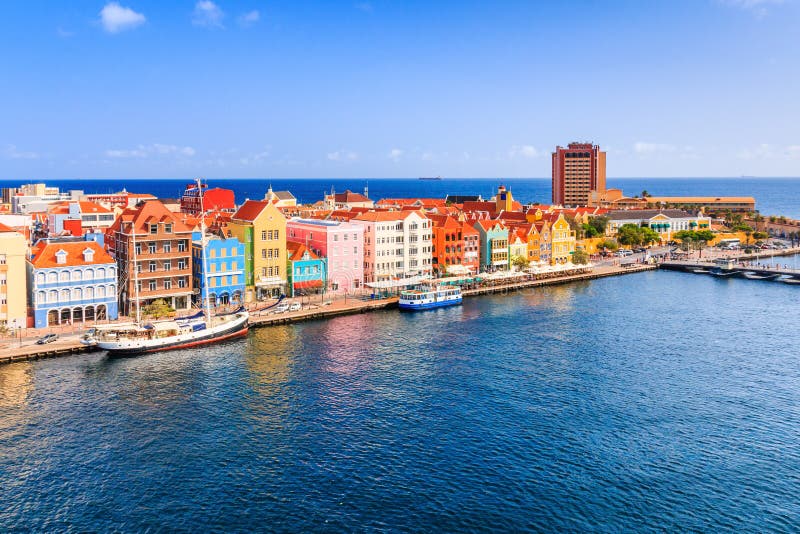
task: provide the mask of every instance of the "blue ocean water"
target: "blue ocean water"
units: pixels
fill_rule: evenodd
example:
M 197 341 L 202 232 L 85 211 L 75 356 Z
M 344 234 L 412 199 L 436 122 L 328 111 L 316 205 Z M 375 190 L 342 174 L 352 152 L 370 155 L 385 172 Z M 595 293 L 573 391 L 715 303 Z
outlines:
M 113 360 L 96 354 L 0 366 L 0 531 L 447 531 L 703 531 L 790 532 L 800 525 L 800 316 L 796 310 L 797 288 L 785 284 L 715 278 L 669 272 L 650 272 L 596 281 L 465 300 L 463 306 L 413 314 L 390 311 L 256 330 L 248 338 L 206 349 Z
M 243 202 L 246 198 L 262 199 L 270 183 L 275 190 L 289 190 L 302 202 L 312 202 L 322 199 L 324 193 L 334 189 L 341 192 L 347 189 L 362 193 L 367 186 L 371 198 L 432 196 L 443 197 L 448 194 L 479 194 L 489 199 L 501 184 L 510 187 L 515 198 L 523 202 L 549 202 L 551 197 L 550 179 L 534 178 L 500 179 L 496 178 L 446 179 L 439 181 L 423 181 L 416 179 L 321 179 L 213 179 L 208 181 L 211 187 L 226 187 L 234 190 L 238 202 Z M 800 178 L 682 178 L 636 179 L 609 179 L 608 187 L 621 187 L 625 193 L 632 196 L 646 190 L 652 195 L 677 196 L 755 196 L 759 210 L 766 215 L 774 214 L 800 218 L 800 206 L 795 199 L 800 198 Z M 150 193 L 163 198 L 179 198 L 189 180 L 183 179 L 163 180 L 48 180 L 47 184 L 59 186 L 62 190 L 79 189 L 86 192 L 109 193 L 126 188 L 130 192 Z M 18 187 L 21 182 L 12 180 L 0 180 L 0 187 Z

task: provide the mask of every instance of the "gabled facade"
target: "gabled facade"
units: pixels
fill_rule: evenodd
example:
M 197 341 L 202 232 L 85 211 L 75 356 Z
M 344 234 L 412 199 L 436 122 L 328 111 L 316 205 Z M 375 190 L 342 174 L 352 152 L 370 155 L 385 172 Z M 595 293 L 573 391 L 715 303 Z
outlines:
M 192 241 L 192 260 L 194 287 L 194 303 L 199 307 L 203 306 L 207 292 L 210 306 L 214 307 L 222 305 L 236 305 L 244 303 L 245 287 L 245 246 L 235 237 L 223 239 L 216 236 L 207 235 L 205 246 L 205 262 L 201 261 L 203 244 L 200 240 Z M 208 281 L 208 287 L 204 286 L 206 277 Z
M 123 211 L 106 233 L 107 250 L 116 260 L 120 278 L 120 306 L 126 315 L 134 315 L 137 307 L 144 307 L 161 298 L 175 310 L 190 309 L 193 288 L 191 254 L 192 229 L 183 223 L 180 215 L 169 211 L 159 200 L 145 201 L 137 207 Z
M 44 328 L 49 326 L 107 319 L 114 320 L 118 318 L 117 289 L 117 267 L 115 261 L 94 241 L 50 242 L 42 240 L 33 247 L 28 264 L 29 303 L 33 315 L 35 328 Z
M 350 222 L 364 226 L 364 270 L 365 282 L 377 282 L 428 274 L 432 272 L 432 232 L 429 220 L 419 211 L 371 211 L 360 214 Z
M 236 237 L 245 246 L 245 282 L 246 286 L 245 303 L 285 294 L 287 287 L 286 258 L 286 218 L 273 202 L 248 200 L 244 203 L 232 217 L 227 227 L 230 237 Z
M 326 291 L 337 293 L 345 293 L 362 289 L 364 281 L 364 226 L 344 221 L 293 218 L 287 221 L 287 239 L 305 245 L 316 255 L 327 260 L 327 284 Z
M 476 220 L 473 227 L 480 233 L 480 267 L 482 271 L 508 270 L 509 265 L 509 250 L 508 248 L 509 236 L 508 228 L 498 220 Z
M 553 264 L 562 264 L 570 261 L 575 249 L 576 241 L 575 233 L 571 228 L 569 223 L 564 216 L 563 213 L 559 213 L 557 217 L 552 221 L 551 230 L 551 257 L 550 262 Z
M 299 294 L 307 294 L 324 292 L 327 285 L 327 260 L 318 256 L 303 243 L 287 241 L 287 252 L 288 256 L 287 269 L 289 280 L 290 296 L 294 297 Z

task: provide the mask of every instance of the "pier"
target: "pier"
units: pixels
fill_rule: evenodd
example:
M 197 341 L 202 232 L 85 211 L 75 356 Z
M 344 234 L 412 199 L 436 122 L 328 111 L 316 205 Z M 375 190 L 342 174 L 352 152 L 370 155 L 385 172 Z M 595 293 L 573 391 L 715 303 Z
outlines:
M 697 274 L 704 274 L 721 277 L 740 277 L 754 280 L 777 281 L 793 284 L 800 284 L 800 270 L 782 267 L 760 266 L 756 264 L 745 263 L 732 259 L 718 259 L 712 262 L 688 261 L 665 261 L 658 266 L 662 269 Z

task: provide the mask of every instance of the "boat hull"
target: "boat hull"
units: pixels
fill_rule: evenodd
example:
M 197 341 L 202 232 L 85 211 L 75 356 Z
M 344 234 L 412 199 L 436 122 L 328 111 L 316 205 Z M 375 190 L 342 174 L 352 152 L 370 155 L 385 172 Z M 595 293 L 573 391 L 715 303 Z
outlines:
M 457 305 L 461 304 L 463 299 L 459 297 L 454 299 L 419 303 L 408 303 L 400 302 L 398 306 L 400 310 L 411 311 L 423 310 Z
M 117 342 L 98 342 L 96 346 L 102 350 L 106 350 L 109 356 L 132 356 L 150 353 L 190 348 L 206 345 L 232 339 L 246 335 L 249 327 L 247 315 L 224 325 L 183 335 L 174 336 L 174 339 L 166 338 L 151 340 L 128 340 Z

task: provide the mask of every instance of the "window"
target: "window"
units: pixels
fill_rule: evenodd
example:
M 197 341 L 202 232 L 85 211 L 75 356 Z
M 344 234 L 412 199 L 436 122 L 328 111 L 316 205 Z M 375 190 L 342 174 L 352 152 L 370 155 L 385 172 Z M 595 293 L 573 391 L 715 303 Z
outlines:
M 149 264 L 149 272 L 155 272 L 157 268 L 157 264 L 156 261 L 150 261 Z
M 178 251 L 181 252 L 185 252 L 187 248 L 187 244 L 186 240 L 182 240 L 178 242 Z
M 353 254 L 357 255 L 358 253 L 358 247 L 356 246 L 357 247 L 353 247 Z
M 182 278 L 178 278 L 178 287 L 181 288 L 185 288 L 187 285 L 187 281 L 186 277 L 180 277 Z
M 338 235 L 334 235 L 334 241 L 337 242 L 339 241 L 338 237 L 339 237 Z
M 5 265 L 7 260 L 6 259 L 7 254 L 0 254 L 0 265 Z
M 158 232 L 158 224 L 156 223 L 154 223 L 149 225 L 149 233 L 152 234 L 157 234 Z
M 167 242 L 163 243 L 163 252 L 166 253 L 171 253 L 171 242 Z
M 274 239 L 277 240 L 279 239 L 279 230 L 274 230 Z
M 172 233 L 172 223 L 166 223 L 164 228 L 164 232 L 167 233 Z
M 185 259 L 182 259 L 178 261 L 178 269 L 181 270 L 185 270 L 187 267 L 187 263 Z
M 166 261 L 163 263 L 163 267 L 164 271 L 170 271 L 171 269 L 171 263 L 170 261 Z
M 150 282 L 149 280 L 149 290 L 152 291 L 156 290 L 157 286 L 156 282 L 155 280 L 151 280 Z
M 164 289 L 171 289 L 172 287 L 172 281 L 168 279 L 169 280 L 164 280 Z
M 156 252 L 156 244 L 155 242 L 152 242 L 148 243 L 148 250 L 149 254 L 155 254 Z
M 265 230 L 261 232 L 261 239 L 262 241 L 266 241 L 267 239 L 267 230 L 266 232 Z
M 135 247 L 135 252 L 136 254 L 140 254 L 142 253 L 142 249 L 141 244 L 137 243 Z
M 262 254 L 262 259 L 266 259 L 267 257 L 267 249 L 263 249 L 261 250 Z M 271 256 L 271 249 L 270 251 L 270 258 Z

